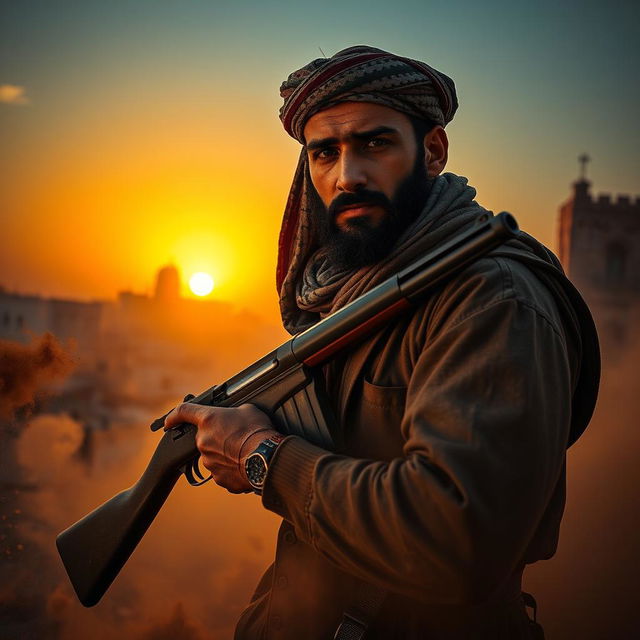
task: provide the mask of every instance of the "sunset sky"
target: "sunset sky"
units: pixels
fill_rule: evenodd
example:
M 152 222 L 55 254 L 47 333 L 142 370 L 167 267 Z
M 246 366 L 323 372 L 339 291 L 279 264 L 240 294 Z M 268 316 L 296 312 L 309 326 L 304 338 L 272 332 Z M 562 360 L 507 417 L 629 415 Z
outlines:
M 8 290 L 82 299 L 114 298 L 121 289 L 150 292 L 156 269 L 173 261 L 186 281 L 195 270 L 210 273 L 217 283 L 212 296 L 275 316 L 274 265 L 279 223 L 299 148 L 284 132 L 277 117 L 279 84 L 292 70 L 313 59 L 364 42 L 426 61 L 455 79 L 461 106 L 448 131 L 451 144 L 449 170 L 467 176 L 485 207 L 514 212 L 523 227 L 554 248 L 555 215 L 578 172 L 577 156 L 585 150 L 593 159 L 588 171 L 596 192 L 640 194 L 640 88 L 638 84 L 640 4 L 633 2 L 475 2 L 469 1 L 321 2 L 168 1 L 84 2 L 4 1 L 0 10 L 0 218 L 0 284 Z

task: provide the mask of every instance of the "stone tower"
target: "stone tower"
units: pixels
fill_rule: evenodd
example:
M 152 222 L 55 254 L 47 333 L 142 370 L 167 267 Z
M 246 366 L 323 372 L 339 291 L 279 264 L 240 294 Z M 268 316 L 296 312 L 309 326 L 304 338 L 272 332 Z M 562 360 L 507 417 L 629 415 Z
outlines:
M 633 200 L 628 196 L 620 195 L 614 200 L 608 193 L 593 197 L 590 192 L 591 184 L 586 178 L 585 171 L 587 156 L 582 156 L 580 160 L 583 166 L 580 178 L 573 185 L 573 192 L 569 199 L 560 207 L 558 225 L 558 249 L 560 259 L 567 274 L 586 299 L 592 311 L 600 334 L 603 350 L 614 356 L 616 351 L 628 347 L 631 340 L 636 341 L 640 332 L 640 196 Z

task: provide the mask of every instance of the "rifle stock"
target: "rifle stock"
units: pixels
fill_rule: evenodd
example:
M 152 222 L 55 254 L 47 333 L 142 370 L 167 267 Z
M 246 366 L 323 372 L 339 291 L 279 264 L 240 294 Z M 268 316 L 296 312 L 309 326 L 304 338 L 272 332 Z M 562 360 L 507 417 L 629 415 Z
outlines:
M 293 338 L 220 385 L 214 386 L 189 401 L 204 405 L 230 407 L 249 402 L 266 412 L 281 433 L 300 436 L 326 449 L 333 449 L 334 438 L 338 436 L 334 430 L 320 366 L 407 309 L 444 280 L 509 239 L 517 236 L 518 226 L 513 216 L 504 212 L 494 217 L 482 215 L 473 227 L 458 235 L 344 307 Z M 192 484 L 199 484 L 193 477 L 194 473 L 200 477 L 197 467 L 199 454 L 195 442 L 196 427 L 183 424 L 164 434 L 147 468 L 136 484 L 112 498 L 58 535 L 57 548 L 80 602 L 88 608 L 99 601 L 128 559 L 164 503 L 182 472 Z M 164 415 L 150 426 L 155 431 L 163 427 Z
M 174 433 L 168 430 L 162 437 L 146 469 L 136 484 L 118 494 L 58 535 L 56 544 L 80 602 L 85 606 L 90 607 L 97 603 L 120 571 L 158 513 L 182 472 L 181 467 L 193 457 L 196 428 L 192 425 L 186 425 Z

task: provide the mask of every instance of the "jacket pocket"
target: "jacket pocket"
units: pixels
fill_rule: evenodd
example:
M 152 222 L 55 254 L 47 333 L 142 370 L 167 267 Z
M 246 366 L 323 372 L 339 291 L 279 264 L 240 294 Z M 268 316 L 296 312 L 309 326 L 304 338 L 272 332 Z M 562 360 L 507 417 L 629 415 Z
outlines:
M 371 383 L 364 379 L 363 383 L 363 400 L 369 404 L 382 409 L 395 409 L 403 412 L 406 400 L 407 386 L 382 386 Z
M 353 411 L 347 420 L 348 428 L 345 433 L 346 452 L 351 456 L 379 460 L 389 460 L 402 455 L 404 442 L 400 428 L 404 412 L 407 389 L 402 386 L 382 386 L 373 384 L 364 379 L 362 393 L 356 400 L 353 406 Z

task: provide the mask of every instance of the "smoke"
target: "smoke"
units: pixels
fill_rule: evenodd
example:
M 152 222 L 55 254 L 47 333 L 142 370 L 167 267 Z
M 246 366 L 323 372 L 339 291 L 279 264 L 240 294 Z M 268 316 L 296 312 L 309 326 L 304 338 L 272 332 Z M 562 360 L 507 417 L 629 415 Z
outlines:
M 234 625 L 273 555 L 275 534 L 279 519 L 262 508 L 256 495 L 234 496 L 210 483 L 196 490 L 181 479 L 152 526 L 102 601 L 89 610 L 78 603 L 53 544 L 57 533 L 138 479 L 149 461 L 159 438 L 144 423 L 134 426 L 114 423 L 110 429 L 94 431 L 90 465 L 78 453 L 84 445 L 85 427 L 67 416 L 38 415 L 28 422 L 8 447 L 0 448 L 0 519 L 0 537 L 5 534 L 0 547 L 0 592 L 0 637 L 42 638 L 60 640 L 83 640 L 90 628 L 92 640 L 162 640 L 169 637 L 190 640 L 222 640 L 232 637 Z M 2 557 L 3 549 L 11 550 L 11 556 Z M 7 487 L 18 487 L 20 492 L 8 491 Z M 12 529 L 2 529 L 8 522 Z
M 20 429 L 3 429 L 4 440 L 0 446 L 0 639 L 81 640 L 90 632 L 92 640 L 144 640 L 171 637 L 199 640 L 222 640 L 232 637 L 236 621 L 249 600 L 262 573 L 272 561 L 279 518 L 263 509 L 256 495 L 234 496 L 211 483 L 197 490 L 181 479 L 135 552 L 100 603 L 87 610 L 78 602 L 55 548 L 56 535 L 109 498 L 135 483 L 145 469 L 161 435 L 149 432 L 148 423 L 169 409 L 134 393 L 112 397 L 109 383 L 122 382 L 116 389 L 127 389 L 130 373 L 115 366 L 126 360 L 127 350 L 121 345 L 111 345 L 107 359 L 96 344 L 83 344 L 83 352 L 94 350 L 109 366 L 97 381 L 90 377 L 93 367 L 83 379 L 91 389 L 81 397 L 72 389 L 68 397 L 60 396 L 52 408 L 71 414 L 42 414 L 41 396 L 72 370 L 74 362 L 65 349 L 48 334 L 28 345 L 0 342 L 0 402 L 3 416 L 12 417 L 20 408 Z M 187 346 L 170 343 L 172 356 L 162 360 L 162 350 L 152 364 L 130 379 L 146 390 L 155 386 L 157 371 L 166 371 L 186 386 L 184 392 L 206 386 L 246 365 L 248 351 L 259 353 L 273 346 L 272 334 L 260 325 L 251 343 L 225 335 L 214 362 L 205 366 Z M 236 326 L 256 325 L 250 317 L 239 319 Z M 194 371 L 199 375 L 192 383 L 189 373 Z M 145 415 L 153 404 L 155 415 Z M 155 343 L 169 349 L 161 339 Z
M 51 383 L 62 379 L 72 371 L 75 361 L 50 332 L 38 337 L 34 337 L 30 345 L 25 345 L 0 339 L 0 419 L 9 419 L 17 409 L 33 406 L 38 393 L 42 393 Z

